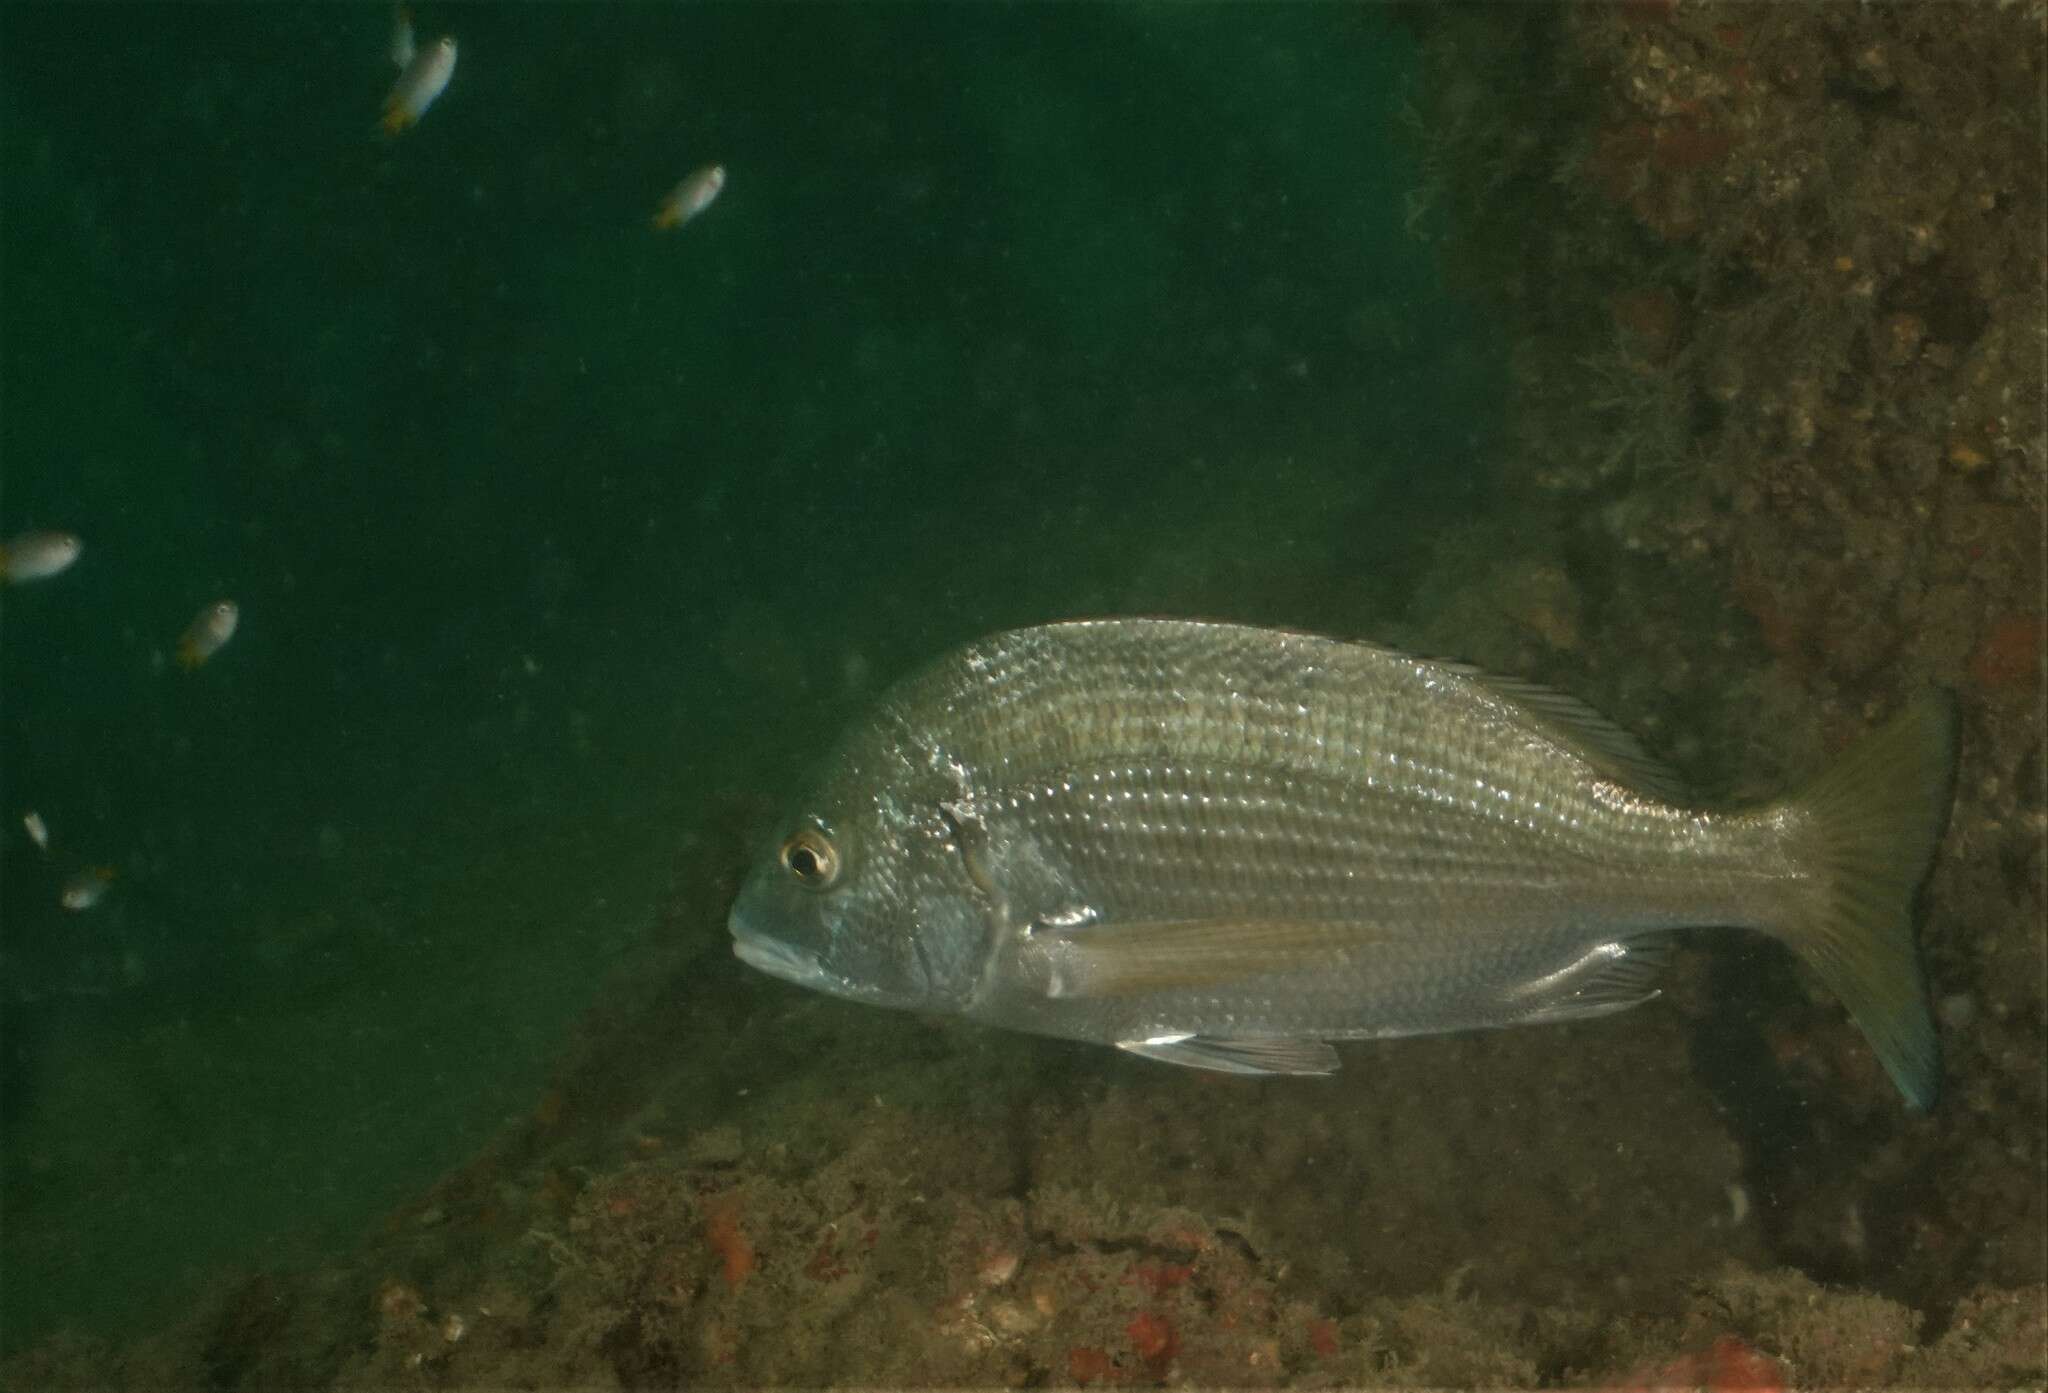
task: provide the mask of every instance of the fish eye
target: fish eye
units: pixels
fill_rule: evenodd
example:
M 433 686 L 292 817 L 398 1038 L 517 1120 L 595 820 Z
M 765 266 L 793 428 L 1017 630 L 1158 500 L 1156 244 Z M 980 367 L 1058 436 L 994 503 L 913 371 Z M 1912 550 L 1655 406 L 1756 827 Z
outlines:
M 837 849 L 823 831 L 814 827 L 807 827 L 791 835 L 783 844 L 780 851 L 781 863 L 805 889 L 824 890 L 835 882 L 840 872 L 841 862 Z

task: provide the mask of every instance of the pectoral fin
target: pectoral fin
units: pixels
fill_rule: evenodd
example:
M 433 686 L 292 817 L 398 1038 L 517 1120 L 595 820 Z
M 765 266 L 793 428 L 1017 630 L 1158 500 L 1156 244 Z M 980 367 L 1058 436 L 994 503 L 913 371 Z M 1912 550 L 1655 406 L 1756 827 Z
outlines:
M 1242 1075 L 1328 1075 L 1341 1067 L 1334 1048 L 1325 1041 L 1314 1039 L 1262 1039 L 1240 1040 L 1187 1035 L 1118 1042 L 1118 1048 L 1144 1057 L 1193 1068 Z
M 1048 993 L 1056 997 L 1115 996 L 1215 986 L 1258 978 L 1342 966 L 1351 952 L 1371 945 L 1378 931 L 1356 925 L 1313 921 L 1200 919 L 1140 921 L 1093 920 L 1075 925 L 1039 922 L 1031 935 L 1050 966 Z

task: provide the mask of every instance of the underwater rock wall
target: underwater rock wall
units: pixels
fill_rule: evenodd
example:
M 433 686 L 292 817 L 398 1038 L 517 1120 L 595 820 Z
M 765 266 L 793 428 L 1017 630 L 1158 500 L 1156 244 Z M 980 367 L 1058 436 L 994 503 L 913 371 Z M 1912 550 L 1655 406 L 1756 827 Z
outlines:
M 1435 149 L 1422 202 L 1445 205 L 1449 262 L 1475 283 L 1498 286 L 1515 327 L 1517 453 L 1503 467 L 1533 513 L 1561 520 L 1552 599 L 1528 584 L 1511 634 L 1528 663 L 1566 672 L 1692 771 L 1743 770 L 1736 793 L 1761 793 L 1819 762 L 1925 682 L 1957 691 L 1965 718 L 1955 814 L 1929 891 L 1922 940 L 1946 1054 L 1948 1097 L 1930 1120 L 1901 1120 L 1838 1016 L 1798 983 L 1781 984 L 1755 1067 L 1724 1069 L 1722 1090 L 1776 1256 L 1809 1272 L 1945 1310 L 1964 1289 L 2038 1282 L 2042 1265 L 2043 967 L 2042 527 L 2044 448 L 2039 342 L 2044 321 L 2040 7 L 1753 6 L 1649 0 L 1508 15 L 1477 7 L 1434 12 L 1424 25 L 1433 74 L 1417 123 Z

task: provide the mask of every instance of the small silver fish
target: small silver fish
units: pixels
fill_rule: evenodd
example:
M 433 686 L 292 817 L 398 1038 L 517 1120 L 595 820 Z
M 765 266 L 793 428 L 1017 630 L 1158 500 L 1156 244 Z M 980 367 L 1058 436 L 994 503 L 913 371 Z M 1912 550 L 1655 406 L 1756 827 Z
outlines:
M 452 78 L 457 59 L 457 45 L 453 36 L 443 36 L 432 44 L 415 52 L 399 75 L 384 105 L 380 126 L 387 136 L 396 136 L 417 122 L 445 90 Z
M 1339 1063 L 1329 1042 L 1589 1018 L 1647 1001 L 1676 929 L 1743 926 L 1775 937 L 1813 967 L 1848 1007 L 1911 1106 L 1930 1107 L 1938 1088 L 1938 1050 L 1912 938 L 1912 901 L 1945 822 L 1956 756 L 1953 699 L 1930 691 L 1800 792 L 1752 808 L 1703 809 L 1625 734 L 1569 696 L 1363 643 L 1222 624 L 1116 618 L 1013 630 L 959 648 L 894 687 L 841 739 L 742 887 L 729 921 L 740 960 L 805 987 L 872 1004 L 956 1013 L 1004 1027 L 1103 1043 L 1172 1063 L 1239 1073 L 1327 1074 Z
M 76 562 L 82 553 L 82 542 L 75 534 L 61 531 L 40 531 L 21 534 L 0 545 L 0 581 L 10 584 L 46 579 L 60 574 Z
M 36 810 L 25 811 L 22 819 L 23 825 L 29 837 L 40 852 L 47 856 L 49 852 L 50 839 L 46 822 Z
M 110 866 L 94 866 L 78 871 L 66 880 L 60 891 L 59 900 L 62 907 L 73 912 L 82 912 L 92 909 L 101 902 L 118 873 Z
M 710 164 L 697 169 L 676 185 L 659 205 L 651 221 L 656 231 L 669 231 L 683 226 L 707 209 L 722 191 L 726 178 L 725 167 L 719 164 Z
M 203 607 L 180 636 L 175 651 L 175 660 L 180 668 L 188 672 L 196 669 L 216 654 L 233 636 L 239 625 L 239 607 L 233 600 L 221 600 Z

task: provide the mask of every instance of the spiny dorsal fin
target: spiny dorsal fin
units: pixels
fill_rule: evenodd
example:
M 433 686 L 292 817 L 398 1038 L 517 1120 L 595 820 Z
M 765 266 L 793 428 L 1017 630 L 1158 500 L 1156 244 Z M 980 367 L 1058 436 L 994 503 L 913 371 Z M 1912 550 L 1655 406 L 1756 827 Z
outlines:
M 1498 676 L 1467 665 L 1449 665 L 1485 689 L 1531 715 L 1603 771 L 1638 792 L 1674 803 L 1690 803 L 1692 799 L 1682 780 L 1669 766 L 1644 750 L 1635 737 L 1576 697 L 1528 680 Z

